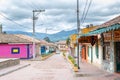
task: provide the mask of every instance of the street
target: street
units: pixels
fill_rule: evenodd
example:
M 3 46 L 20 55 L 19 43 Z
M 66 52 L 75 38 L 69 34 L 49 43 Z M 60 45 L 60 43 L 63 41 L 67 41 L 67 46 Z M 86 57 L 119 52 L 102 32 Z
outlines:
M 70 68 L 69 64 L 67 63 L 60 54 L 56 54 L 46 60 L 42 61 L 24 61 L 22 62 L 28 63 L 32 64 L 31 65 L 27 67 L 14 72 L 4 76 L 0 77 L 0 80 L 9 80 L 7 79 L 12 80 L 76 80 L 74 77 L 73 72 Z
M 31 65 L 16 71 L 5 75 L 1 77 L 0 76 L 0 80 L 120 80 L 120 75 L 115 73 L 109 73 L 100 69 L 95 66 L 92 65 L 85 62 L 81 62 L 80 64 L 80 68 L 79 72 L 75 73 L 71 68 L 71 65 L 67 62 L 69 61 L 65 60 L 61 54 L 54 54 L 54 55 L 47 59 L 42 61 L 35 61 L 25 60 L 21 60 L 21 63 L 27 64 L 31 64 Z

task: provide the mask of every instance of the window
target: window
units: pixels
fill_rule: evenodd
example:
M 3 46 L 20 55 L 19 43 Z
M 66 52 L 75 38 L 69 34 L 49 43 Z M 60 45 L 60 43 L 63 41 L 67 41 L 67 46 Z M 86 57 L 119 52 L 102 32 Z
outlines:
M 20 48 L 12 48 L 11 51 L 12 54 L 19 54 L 20 52 Z
M 99 46 L 100 45 L 96 44 L 96 57 L 99 58 Z
M 110 44 L 111 43 L 107 42 L 105 44 L 104 42 L 103 53 L 103 60 L 108 60 L 109 62 L 110 58 L 110 53 L 111 51 Z

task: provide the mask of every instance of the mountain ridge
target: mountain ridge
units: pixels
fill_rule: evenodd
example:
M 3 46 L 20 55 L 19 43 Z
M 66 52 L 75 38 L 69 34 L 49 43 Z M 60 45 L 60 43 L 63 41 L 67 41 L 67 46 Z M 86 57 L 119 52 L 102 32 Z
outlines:
M 65 40 L 72 34 L 74 34 L 78 31 L 75 29 L 72 30 L 66 31 L 63 30 L 57 33 L 51 34 L 41 33 L 37 32 L 35 33 L 35 37 L 38 39 L 44 39 L 45 37 L 49 37 L 51 41 L 55 41 L 53 42 L 61 40 Z M 32 37 L 33 35 L 33 33 L 31 32 L 17 31 L 4 31 L 8 34 L 22 34 L 27 35 Z

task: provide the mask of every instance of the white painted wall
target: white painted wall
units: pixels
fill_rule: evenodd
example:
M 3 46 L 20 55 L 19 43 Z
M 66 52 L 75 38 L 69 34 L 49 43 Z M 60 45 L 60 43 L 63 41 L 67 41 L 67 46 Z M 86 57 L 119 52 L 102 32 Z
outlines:
M 103 60 L 102 54 L 103 56 L 102 50 L 102 46 L 99 45 L 99 49 L 98 53 L 99 55 L 97 59 L 96 52 L 96 45 L 93 46 L 89 45 L 89 53 L 88 62 L 91 63 L 91 58 L 93 58 L 93 60 L 92 64 L 94 64 L 94 65 L 99 67 L 100 68 L 102 64 L 102 58 Z M 91 50 L 92 47 L 92 52 Z M 92 56 L 94 57 L 91 57 Z
M 99 67 L 100 67 L 100 66 L 102 62 L 101 61 L 101 57 L 102 57 L 100 52 L 101 50 L 100 44 L 98 47 L 99 47 L 98 50 L 98 54 L 99 56 L 97 58 L 96 51 L 96 45 L 94 45 L 93 48 L 93 64 Z

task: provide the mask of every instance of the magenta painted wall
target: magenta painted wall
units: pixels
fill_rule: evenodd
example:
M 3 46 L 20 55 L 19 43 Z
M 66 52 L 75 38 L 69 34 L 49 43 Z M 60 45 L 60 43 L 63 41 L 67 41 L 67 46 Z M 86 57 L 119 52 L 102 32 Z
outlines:
M 27 44 L 0 44 L 0 58 L 28 58 L 27 53 L 28 55 L 28 51 Z M 12 50 L 11 52 L 12 48 L 17 48 L 15 47 L 20 48 L 20 53 L 18 54 L 12 54 Z M 31 55 L 29 56 L 30 58 L 32 54 L 32 49 L 31 51 L 29 47 L 29 52 Z M 33 45 L 28 46 L 30 47 Z

